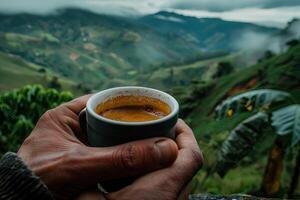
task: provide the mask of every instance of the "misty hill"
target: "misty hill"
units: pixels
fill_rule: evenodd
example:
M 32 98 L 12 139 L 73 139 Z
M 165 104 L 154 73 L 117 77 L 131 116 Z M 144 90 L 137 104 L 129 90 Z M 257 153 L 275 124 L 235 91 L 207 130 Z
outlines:
M 93 88 L 103 88 L 118 85 L 138 84 L 136 78 L 146 73 L 152 73 L 156 66 L 164 66 L 168 63 L 183 63 L 189 60 L 205 59 L 207 53 L 203 50 L 218 51 L 232 49 L 228 46 L 234 38 L 234 34 L 240 31 L 252 29 L 268 32 L 276 31 L 275 29 L 262 27 L 246 23 L 229 22 L 218 19 L 200 19 L 182 16 L 176 14 L 163 12 L 139 18 L 128 18 L 95 14 L 87 11 L 72 9 L 67 9 L 47 16 L 40 16 L 28 14 L 0 15 L 0 51 L 9 54 L 17 55 L 25 60 L 49 69 L 58 75 L 89 86 Z M 180 23 L 169 21 L 179 19 Z M 161 20 L 162 16 L 168 19 Z M 216 53 L 216 58 L 221 53 Z M 210 52 L 209 58 L 213 57 Z
M 197 18 L 164 11 L 162 11 L 155 14 L 146 16 L 139 19 L 142 24 L 145 24 L 154 29 L 162 33 L 170 35 L 175 35 L 186 39 L 191 42 L 195 43 L 202 49 L 207 51 L 220 50 L 239 50 L 233 44 L 236 40 L 236 39 L 240 37 L 242 33 L 247 32 L 251 32 L 269 34 L 275 33 L 279 29 L 273 28 L 265 27 L 249 23 L 225 21 L 221 19 L 217 18 Z

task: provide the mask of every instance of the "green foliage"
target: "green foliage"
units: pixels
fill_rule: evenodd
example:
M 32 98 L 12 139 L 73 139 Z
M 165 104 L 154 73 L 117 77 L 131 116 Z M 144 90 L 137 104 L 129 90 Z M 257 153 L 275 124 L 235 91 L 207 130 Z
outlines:
M 69 92 L 59 92 L 54 89 L 46 89 L 39 85 L 29 85 L 20 89 L 14 90 L 0 95 L 0 154 L 9 151 L 16 151 L 19 146 L 26 136 L 30 133 L 38 119 L 45 111 L 54 107 L 64 102 L 71 100 L 74 96 Z
M 273 111 L 272 118 L 272 125 L 276 130 L 277 134 L 282 135 L 290 135 L 291 139 L 291 144 L 294 145 L 300 142 L 300 105 L 290 105 L 274 112 Z
M 226 174 L 228 170 L 235 166 L 237 162 L 241 160 L 245 156 L 253 149 L 253 145 L 263 136 L 264 132 L 263 130 L 268 126 L 268 116 L 265 112 L 260 112 L 255 115 L 247 119 L 239 124 L 236 128 L 232 130 L 229 136 L 223 144 L 219 153 L 217 166 L 216 168 L 218 173 L 222 178 Z
M 255 110 L 262 109 L 267 110 L 272 109 L 278 106 L 287 102 L 292 102 L 292 98 L 290 94 L 286 92 L 268 89 L 263 89 L 259 90 L 254 90 L 249 92 L 243 93 L 234 97 L 228 99 L 223 102 L 219 105 L 217 107 L 215 110 L 215 114 L 216 118 L 220 119 L 233 116 L 236 113 L 247 112 L 251 112 Z

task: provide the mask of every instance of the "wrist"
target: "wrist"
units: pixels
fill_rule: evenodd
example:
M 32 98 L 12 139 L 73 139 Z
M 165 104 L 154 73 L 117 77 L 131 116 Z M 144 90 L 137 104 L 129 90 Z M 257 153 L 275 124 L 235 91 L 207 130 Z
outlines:
M 39 199 L 52 200 L 53 198 L 50 192 L 47 188 L 38 177 L 33 174 L 33 173 L 18 156 L 14 153 L 9 152 L 4 155 L 0 161 L 0 179 L 2 184 L 0 184 L 0 200 L 2 195 L 7 196 L 11 199 Z

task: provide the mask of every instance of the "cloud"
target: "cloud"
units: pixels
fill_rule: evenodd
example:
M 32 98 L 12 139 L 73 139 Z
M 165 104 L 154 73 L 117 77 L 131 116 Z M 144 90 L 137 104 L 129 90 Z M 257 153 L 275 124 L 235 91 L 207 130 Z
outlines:
M 179 18 L 173 17 L 168 17 L 161 15 L 156 15 L 155 18 L 159 19 L 173 22 L 182 23 L 185 21 Z
M 209 11 L 220 12 L 238 9 L 245 8 L 253 7 L 260 8 L 274 8 L 278 7 L 295 6 L 300 6 L 300 1 L 298 0 L 183 0 L 185 1 L 179 0 L 174 0 L 169 2 L 169 7 L 172 8 L 176 9 L 195 10 L 205 10 Z
M 232 45 L 234 49 L 241 50 L 245 50 L 248 52 L 244 55 L 248 65 L 253 64 L 264 55 L 267 50 L 269 50 L 276 53 L 279 53 L 286 50 L 287 46 L 286 43 L 291 40 L 293 39 L 300 38 L 300 21 L 296 21 L 289 25 L 288 32 L 289 34 L 280 35 L 280 34 L 276 35 L 263 33 L 261 32 L 245 31 L 239 34 L 239 35 Z
M 126 14 L 133 15 L 140 14 L 157 12 L 161 6 L 162 3 L 158 0 L 147 0 L 143 1 L 137 0 L 0 0 L 0 12 L 5 13 L 19 13 L 26 12 L 24 13 L 42 14 L 46 14 L 54 12 L 58 9 L 69 8 L 67 7 L 80 8 L 90 10 L 99 13 L 122 15 Z
M 98 13 L 107 14 L 132 16 L 155 13 L 161 10 L 172 10 L 179 13 L 192 16 L 203 17 L 219 17 L 223 19 L 228 20 L 247 22 L 251 22 L 265 25 L 282 27 L 285 23 L 289 21 L 294 17 L 300 17 L 300 0 L 0 0 L 0 13 L 20 13 L 47 14 L 55 12 L 56 10 L 71 7 L 89 10 Z
M 24 12 L 37 13 L 42 14 L 52 12 L 59 8 L 72 7 L 78 7 L 91 10 L 98 12 L 112 12 L 115 14 L 120 14 L 124 11 L 126 12 L 147 13 L 163 9 L 167 9 L 171 8 L 175 9 L 192 10 L 202 10 L 220 12 L 245 8 L 271 8 L 291 6 L 300 6 L 300 0 L 0 0 L 0 12 L 9 12 L 7 13 Z
M 289 34 L 280 35 L 275 35 L 271 33 L 269 34 L 259 32 L 247 31 L 240 33 L 238 39 L 233 43 L 233 47 L 237 49 L 253 50 L 258 51 L 265 52 L 266 50 L 270 50 L 277 53 L 281 52 L 285 47 L 286 49 L 286 44 L 289 40 L 294 39 L 299 39 L 300 37 L 300 20 L 298 20 L 289 25 L 287 30 Z
M 236 39 L 233 45 L 236 49 L 241 49 L 254 51 L 258 51 L 265 52 L 266 50 L 270 50 L 276 52 L 276 53 L 280 52 L 281 48 L 281 40 L 277 37 L 267 34 L 250 31 L 246 31 L 242 33 L 241 33 L 237 40 Z
M 289 30 L 291 34 L 291 37 L 299 37 L 300 35 L 300 20 L 299 20 L 295 22 L 290 26 Z
M 285 7 L 268 9 L 258 8 L 246 8 L 223 12 L 215 12 L 199 10 L 191 10 L 171 9 L 168 10 L 176 13 L 190 16 L 199 17 L 199 18 L 204 17 L 216 17 L 221 18 L 225 20 L 236 21 L 249 22 L 263 25 L 268 26 L 273 26 L 283 28 L 286 24 L 286 23 L 294 18 L 300 18 L 300 6 L 296 6 L 292 7 Z

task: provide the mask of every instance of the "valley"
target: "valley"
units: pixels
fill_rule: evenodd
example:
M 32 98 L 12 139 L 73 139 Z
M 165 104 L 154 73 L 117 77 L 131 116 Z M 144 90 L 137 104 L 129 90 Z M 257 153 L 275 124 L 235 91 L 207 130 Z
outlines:
M 249 30 L 272 33 L 279 30 L 272 28 L 268 28 L 247 23 L 228 22 L 218 19 L 199 19 L 166 12 L 160 12 L 156 14 L 137 18 L 128 18 L 95 14 L 87 11 L 74 9 L 65 9 L 55 14 L 40 16 L 27 14 L 9 15 L 0 14 L 0 51 L 6 54 L 16 55 L 27 62 L 33 63 L 62 77 L 90 90 L 97 90 L 120 85 L 145 85 L 163 89 L 167 87 L 170 82 L 170 73 L 177 79 L 171 83 L 176 85 L 187 84 L 193 79 L 200 79 L 208 80 L 218 62 L 224 57 L 231 59 L 236 53 L 233 48 L 222 44 L 231 44 L 235 38 L 235 34 L 239 31 Z M 167 20 L 171 17 L 178 18 L 180 22 Z M 222 37 L 215 36 L 221 31 Z M 228 27 L 225 32 L 221 27 Z

